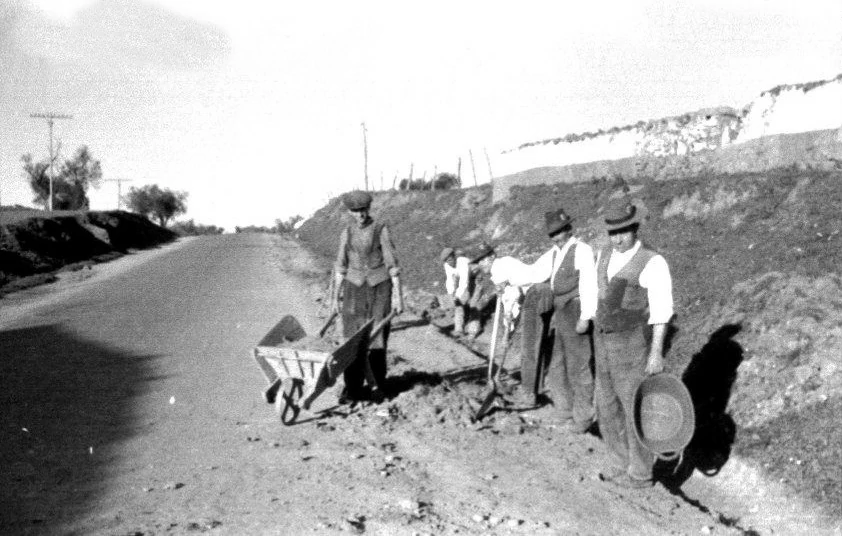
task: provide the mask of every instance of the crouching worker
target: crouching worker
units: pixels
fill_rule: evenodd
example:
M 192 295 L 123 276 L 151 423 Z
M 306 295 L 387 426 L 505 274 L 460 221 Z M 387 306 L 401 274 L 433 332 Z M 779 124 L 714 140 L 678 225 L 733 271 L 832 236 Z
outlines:
M 512 256 L 497 256 L 496 252 L 493 247 L 484 244 L 479 255 L 472 260 L 472 264 L 475 268 L 477 281 L 476 286 L 482 289 L 482 295 L 490 303 L 496 305 L 491 299 L 498 299 L 502 301 L 503 327 L 508 335 L 513 332 L 520 313 L 524 295 L 530 284 L 514 284 L 511 280 L 513 274 L 523 273 L 528 267 Z
M 495 285 L 491 278 L 491 267 L 497 257 L 494 248 L 488 244 L 482 243 L 478 247 L 475 253 L 469 261 L 470 285 L 470 295 L 467 306 L 467 321 L 465 332 L 470 339 L 475 339 L 481 333 L 486 322 L 493 314 L 497 296 Z
M 385 222 L 375 222 L 370 215 L 371 195 L 360 190 L 345 194 L 343 201 L 353 221 L 341 234 L 334 269 L 335 275 L 334 294 L 331 299 L 331 312 L 339 312 L 339 303 L 341 295 L 343 332 L 344 337 L 350 337 L 373 318 L 375 326 L 393 310 L 399 314 L 404 308 L 399 276 L 399 268 L 388 226 Z M 388 324 L 370 343 L 367 354 L 359 356 L 344 372 L 345 387 L 338 401 L 343 404 L 368 399 L 378 402 L 383 400 L 387 369 L 387 346 L 390 329 Z M 367 361 L 373 378 L 367 378 Z
M 470 261 L 467 257 L 460 255 L 451 247 L 445 247 L 441 253 L 440 257 L 445 273 L 445 286 L 448 297 L 452 300 L 454 309 L 453 316 L 454 325 L 452 334 L 457 337 L 465 332 L 465 319 L 468 308 L 468 302 L 470 298 L 470 270 L 469 265 Z

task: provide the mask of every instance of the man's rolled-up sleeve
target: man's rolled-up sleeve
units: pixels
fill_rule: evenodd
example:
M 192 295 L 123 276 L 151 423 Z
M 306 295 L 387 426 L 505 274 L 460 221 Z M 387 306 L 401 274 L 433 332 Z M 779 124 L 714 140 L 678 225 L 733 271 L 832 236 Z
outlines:
M 454 296 L 459 297 L 463 296 L 467 293 L 470 277 L 470 271 L 469 260 L 464 257 L 457 257 L 456 262 L 456 275 L 458 282 L 455 291 Z
M 385 223 L 380 234 L 381 245 L 384 261 L 384 263 L 389 270 L 390 276 L 394 277 L 400 275 L 400 268 L 398 262 L 394 244 L 391 238 L 389 228 Z
M 508 282 L 513 285 L 522 286 L 546 282 L 551 278 L 553 267 L 553 254 L 554 250 L 550 249 L 540 257 L 531 265 L 523 265 L 516 270 L 512 271 Z
M 671 273 L 665 259 L 660 255 L 655 255 L 648 262 L 640 274 L 640 285 L 647 289 L 650 313 L 649 324 L 668 324 L 674 313 Z
M 337 254 L 334 266 L 334 272 L 343 276 L 347 274 L 349 261 L 348 260 L 348 232 L 343 231 L 340 236 L 340 240 Z
M 576 248 L 576 255 L 574 259 L 575 268 L 579 271 L 579 291 L 581 311 L 579 319 L 586 320 L 593 319 L 596 314 L 598 295 L 597 274 L 595 260 L 591 246 L 581 241 Z
M 448 295 L 453 296 L 456 294 L 455 274 L 446 263 L 443 265 L 445 273 L 445 288 Z

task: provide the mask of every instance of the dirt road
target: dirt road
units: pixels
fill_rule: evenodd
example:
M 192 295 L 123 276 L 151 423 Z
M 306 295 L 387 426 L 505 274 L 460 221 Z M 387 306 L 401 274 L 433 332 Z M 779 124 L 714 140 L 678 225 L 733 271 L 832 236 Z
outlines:
M 390 358 L 393 397 L 382 404 L 355 408 L 286 428 L 259 395 L 266 381 L 249 356 L 251 348 L 284 314 L 294 314 L 310 333 L 320 324 L 314 299 L 320 288 L 311 259 L 296 245 L 274 236 L 243 234 L 196 239 L 116 261 L 116 268 L 96 268 L 92 274 L 75 274 L 58 286 L 3 300 L 0 322 L 0 467 L 0 534 L 337 534 L 746 534 L 755 530 L 739 519 L 718 513 L 659 486 L 643 491 L 624 491 L 599 480 L 603 449 L 595 436 L 567 436 L 535 415 L 501 410 L 477 425 L 469 419 L 485 388 L 481 381 L 486 361 L 408 315 L 396 322 Z M 329 405 L 335 394 L 327 392 L 322 403 Z

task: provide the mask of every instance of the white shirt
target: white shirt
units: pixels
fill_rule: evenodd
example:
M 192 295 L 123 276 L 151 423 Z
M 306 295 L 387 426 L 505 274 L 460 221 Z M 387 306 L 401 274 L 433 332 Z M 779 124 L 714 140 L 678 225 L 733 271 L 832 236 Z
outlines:
M 513 320 L 519 316 L 520 312 L 522 299 L 530 284 L 518 285 L 512 285 L 510 279 L 513 275 L 528 269 L 528 265 L 513 257 L 509 256 L 497 257 L 492 263 L 490 270 L 490 277 L 492 282 L 496 285 L 507 284 L 503 291 L 501 298 L 503 307 L 504 321 L 507 329 L 513 329 Z
M 444 262 L 445 277 L 445 286 L 448 294 L 455 297 L 463 296 L 467 291 L 469 280 L 469 258 L 462 256 L 457 256 L 454 267 Z
M 650 312 L 648 324 L 667 324 L 674 314 L 671 276 L 668 265 L 662 256 L 657 254 L 647 262 L 641 273 L 639 279 L 641 286 L 647 289 L 647 293 Z M 627 252 L 612 250 L 607 267 L 607 276 L 610 281 L 631 259 L 642 248 L 639 239 Z
M 577 244 L 574 257 L 574 267 L 579 273 L 579 292 L 581 311 L 580 319 L 587 320 L 593 318 L 596 312 L 598 291 L 596 269 L 592 246 L 572 236 L 561 248 L 554 245 L 531 265 L 526 265 L 517 261 L 522 268 L 510 267 L 508 283 L 520 286 L 551 281 L 559 269 L 566 254 L 573 245 Z
M 495 259 L 492 264 L 490 270 L 490 275 L 492 282 L 496 285 L 507 284 L 515 284 L 511 282 L 518 274 L 529 268 L 522 261 L 510 256 L 503 256 Z M 515 286 L 521 286 L 520 284 Z

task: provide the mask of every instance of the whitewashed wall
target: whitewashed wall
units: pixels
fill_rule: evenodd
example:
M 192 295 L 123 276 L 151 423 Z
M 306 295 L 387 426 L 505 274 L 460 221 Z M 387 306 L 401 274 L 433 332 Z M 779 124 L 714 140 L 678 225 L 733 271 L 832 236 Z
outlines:
M 710 110 L 623 127 L 610 132 L 567 136 L 575 141 L 551 140 L 532 143 L 490 156 L 495 177 L 502 177 L 537 168 L 562 166 L 645 156 L 680 156 L 740 143 L 765 136 L 831 129 L 842 127 L 842 74 L 835 79 L 817 83 L 783 86 L 763 93 L 740 111 L 725 109 Z
M 736 141 L 738 143 L 770 135 L 795 133 L 838 128 L 842 125 L 842 79 L 838 78 L 825 84 L 803 91 L 810 86 L 800 85 L 788 87 L 779 91 L 769 91 L 762 94 L 749 105 Z

